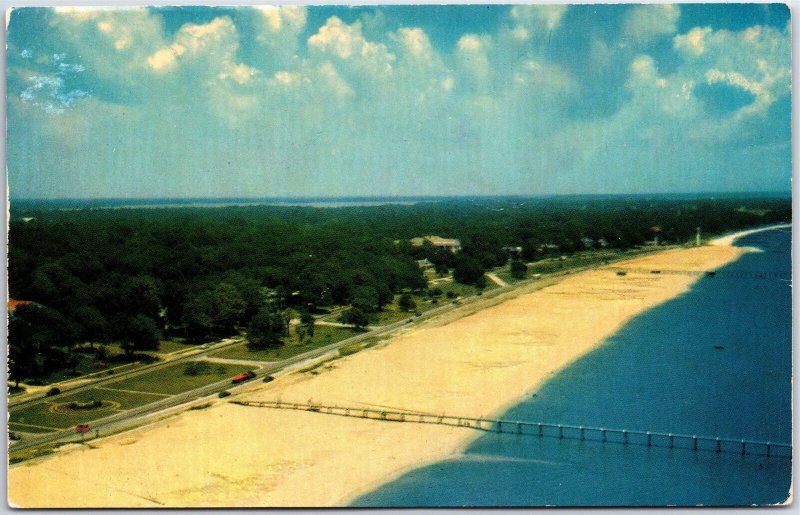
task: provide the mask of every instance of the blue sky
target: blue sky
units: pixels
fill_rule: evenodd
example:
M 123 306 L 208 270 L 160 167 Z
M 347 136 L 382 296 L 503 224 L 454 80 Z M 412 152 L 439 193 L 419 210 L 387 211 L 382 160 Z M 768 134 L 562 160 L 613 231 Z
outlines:
M 777 4 L 662 5 L 317 7 L 72 9 L 24 8 L 11 12 L 7 54 L 8 176 L 11 198 L 116 197 L 237 197 L 442 195 L 790 191 L 791 170 L 791 39 L 788 7 Z

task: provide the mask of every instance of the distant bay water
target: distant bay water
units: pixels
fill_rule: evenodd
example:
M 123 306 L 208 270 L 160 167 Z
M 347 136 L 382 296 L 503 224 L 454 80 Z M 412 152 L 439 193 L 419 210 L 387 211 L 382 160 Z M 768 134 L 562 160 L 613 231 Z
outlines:
M 11 204 L 13 209 L 33 210 L 38 209 L 68 210 L 85 209 L 145 209 L 168 208 L 215 208 L 265 206 L 287 206 L 325 208 L 346 207 L 365 207 L 385 205 L 412 205 L 427 199 L 424 198 L 408 197 L 286 197 L 284 198 L 152 198 L 138 199 L 134 198 L 86 199 L 12 199 Z
M 637 194 L 621 195 L 617 194 L 549 195 L 501 195 L 479 196 L 438 195 L 422 196 L 361 196 L 339 197 L 312 196 L 298 197 L 218 197 L 164 198 L 58 198 L 54 199 L 36 198 L 10 198 L 10 205 L 12 213 L 19 211 L 46 210 L 112 209 L 199 208 L 249 207 L 260 206 L 306 207 L 323 208 L 354 207 L 366 207 L 386 205 L 411 205 L 430 202 L 482 202 L 515 203 L 524 204 L 529 201 L 538 202 L 556 200 L 576 203 L 603 200 L 685 200 L 719 198 L 749 198 L 755 195 L 761 198 L 780 198 L 789 196 L 784 192 L 760 192 L 756 194 L 731 193 L 663 194 Z
M 501 419 L 548 422 L 791 443 L 792 316 L 791 311 L 791 230 L 783 229 L 754 234 L 738 240 L 736 245 L 760 248 L 722 269 L 715 277 L 703 277 L 689 292 L 635 318 L 605 344 L 550 380 L 532 397 L 511 408 Z M 791 480 L 792 459 L 593 442 L 565 439 L 486 433 L 456 458 L 415 470 L 355 500 L 353 506 L 587 506 L 744 505 L 781 503 L 787 498 Z

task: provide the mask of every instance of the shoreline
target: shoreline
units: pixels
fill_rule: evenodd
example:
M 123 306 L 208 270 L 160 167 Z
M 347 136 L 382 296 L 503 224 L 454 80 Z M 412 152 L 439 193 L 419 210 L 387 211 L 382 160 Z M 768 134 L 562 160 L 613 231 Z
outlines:
M 384 422 L 311 413 L 248 408 L 217 402 L 207 410 L 186 412 L 173 419 L 96 442 L 93 449 L 80 448 L 61 452 L 40 462 L 15 466 L 8 473 L 9 503 L 27 507 L 126 507 L 343 506 L 412 470 L 457 455 L 482 434 L 474 429 Z M 387 343 L 326 364 L 316 373 L 295 374 L 277 379 L 268 389 L 258 384 L 234 397 L 244 400 L 275 400 L 371 406 L 469 416 L 486 416 L 503 413 L 579 358 L 597 348 L 634 317 L 688 291 L 700 277 L 677 274 L 651 275 L 631 272 L 625 278 L 600 268 L 576 273 L 533 293 L 526 293 L 446 323 L 422 327 L 394 337 Z M 669 250 L 617 263 L 615 267 L 691 270 L 701 272 L 733 262 L 749 250 L 717 242 L 712 246 Z M 101 489 L 85 488 L 86 480 L 102 477 Z M 720 239 L 727 242 L 756 231 L 749 229 Z M 58 485 L 52 494 L 37 491 L 42 484 Z M 264 428 L 278 428 L 279 439 L 270 439 Z M 205 432 L 203 449 L 193 444 Z M 569 327 L 563 327 L 565 316 L 573 320 Z M 217 463 L 215 457 L 236 467 Z M 154 471 L 144 478 L 142 470 Z
M 708 243 L 713 246 L 732 246 L 738 239 L 749 235 L 772 230 L 788 228 L 791 229 L 792 225 L 791 223 L 777 223 L 779 224 L 774 224 L 738 231 L 715 238 Z

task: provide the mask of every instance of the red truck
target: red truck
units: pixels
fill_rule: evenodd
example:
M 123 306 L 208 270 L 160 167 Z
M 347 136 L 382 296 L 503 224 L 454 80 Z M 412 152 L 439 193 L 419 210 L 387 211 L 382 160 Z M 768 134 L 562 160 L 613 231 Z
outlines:
M 231 382 L 234 384 L 240 383 L 248 380 L 254 378 L 256 374 L 251 371 L 247 371 L 249 372 L 242 373 L 237 375 L 232 378 Z

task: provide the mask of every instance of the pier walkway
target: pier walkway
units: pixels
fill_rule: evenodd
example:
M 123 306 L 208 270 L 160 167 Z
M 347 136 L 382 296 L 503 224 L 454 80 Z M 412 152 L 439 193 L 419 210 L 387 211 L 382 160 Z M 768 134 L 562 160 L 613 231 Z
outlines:
M 231 401 L 232 404 L 251 407 L 295 410 L 394 422 L 444 425 L 469 428 L 490 432 L 618 444 L 690 450 L 696 452 L 712 452 L 792 459 L 792 444 L 682 434 L 559 424 L 438 415 L 368 408 L 335 406 L 274 401 Z

